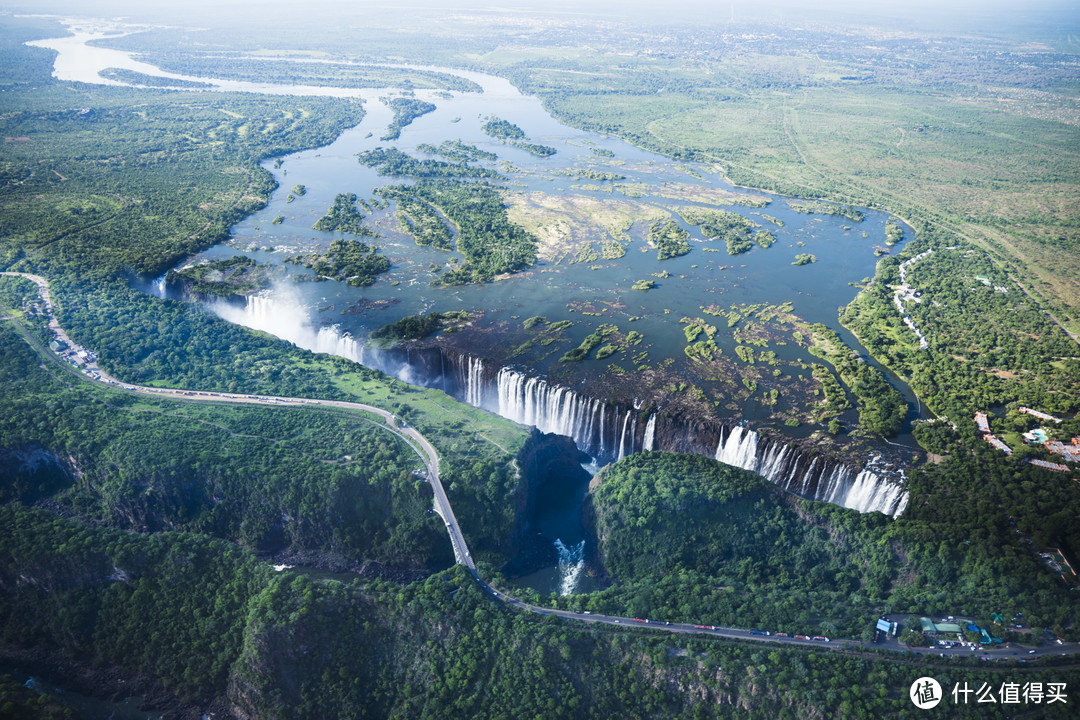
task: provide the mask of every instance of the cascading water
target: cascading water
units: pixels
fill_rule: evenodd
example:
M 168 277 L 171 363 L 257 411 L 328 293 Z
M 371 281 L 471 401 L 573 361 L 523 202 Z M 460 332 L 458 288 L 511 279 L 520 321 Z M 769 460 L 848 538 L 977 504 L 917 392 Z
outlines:
M 465 383 L 465 402 L 475 407 L 483 407 L 484 403 L 483 370 L 483 363 L 480 358 L 476 358 L 469 356 L 467 360 Z
M 642 448 L 643 451 L 649 451 L 653 450 L 655 435 L 655 429 L 656 417 L 655 413 L 650 415 L 645 430 Z
M 827 501 L 864 512 L 879 511 L 895 517 L 905 510 L 909 496 L 901 483 L 884 480 L 874 469 L 875 460 L 857 473 L 841 464 L 829 462 L 820 457 L 809 457 L 777 440 L 762 440 L 757 432 L 738 425 L 722 436 L 713 456 L 721 462 L 758 473 L 788 491 L 810 499 Z M 534 426 L 543 432 L 571 437 L 580 449 L 607 459 L 617 449 L 616 460 L 636 452 L 638 417 L 634 409 L 627 409 L 619 422 L 619 409 L 538 378 L 530 377 L 509 368 L 501 368 L 496 377 L 497 414 L 521 424 Z M 334 326 L 314 327 L 302 306 L 259 296 L 249 296 L 243 309 L 222 302 L 211 306 L 215 313 L 229 321 L 269 333 L 309 350 L 340 356 L 394 375 L 405 382 L 416 383 L 410 362 L 390 364 L 381 354 Z M 466 357 L 459 373 L 460 397 L 471 406 L 485 407 L 490 397 L 482 359 Z M 641 444 L 642 450 L 655 450 L 657 443 L 657 418 L 655 412 L 647 419 Z M 611 422 L 606 419 L 610 408 Z
M 619 446 L 618 459 L 625 457 L 625 439 L 627 431 L 627 426 L 630 420 L 631 415 L 631 411 L 628 410 L 623 422 L 622 429 L 619 438 Z M 631 437 L 631 452 L 632 454 L 633 441 Z
M 152 292 L 157 298 L 165 299 L 167 295 L 166 286 L 166 276 L 163 275 L 153 281 L 151 285 Z
M 722 435 L 715 453 L 716 459 L 727 464 L 756 472 L 787 491 L 810 499 L 828 502 L 864 512 L 878 511 L 896 517 L 907 507 L 908 495 L 902 483 L 885 480 L 875 469 L 881 460 L 875 456 L 858 474 L 845 465 L 829 462 L 820 456 L 809 458 L 781 442 L 763 441 L 755 431 L 737 425 L 726 436 Z
M 574 439 L 579 448 L 587 452 L 603 452 L 604 443 L 603 434 L 603 404 L 598 400 L 583 397 L 565 387 L 549 384 L 542 379 L 526 376 L 509 368 L 502 368 L 496 376 L 497 414 L 524 425 L 533 425 L 543 432 L 564 435 Z M 466 390 L 466 401 L 480 407 L 482 402 L 472 402 L 469 398 L 471 391 Z M 596 429 L 599 415 L 599 431 Z
M 554 544 L 558 554 L 559 594 L 565 596 L 573 593 L 585 564 L 584 554 L 585 540 L 569 547 L 564 544 L 561 539 L 556 539 Z

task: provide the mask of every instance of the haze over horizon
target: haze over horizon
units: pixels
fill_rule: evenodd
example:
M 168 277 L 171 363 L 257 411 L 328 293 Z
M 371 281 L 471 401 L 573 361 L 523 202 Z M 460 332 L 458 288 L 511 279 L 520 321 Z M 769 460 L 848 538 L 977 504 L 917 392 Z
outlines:
M 391 12 L 462 12 L 504 14 L 524 13 L 563 16 L 580 16 L 649 23 L 715 25 L 765 22 L 791 24 L 814 22 L 853 25 L 870 25 L 897 30 L 955 33 L 985 32 L 996 34 L 1011 34 L 1027 32 L 1080 34 L 1080 0 L 1042 0 L 1022 4 L 1009 0 L 873 0 L 859 3 L 852 0 L 819 0 L 811 7 L 788 0 L 680 0 L 674 3 L 619 2 L 600 0 L 585 3 L 560 1 L 540 4 L 530 0 L 505 0 L 493 3 L 486 0 L 414 0 L 397 4 L 392 8 L 372 6 L 344 6 L 336 0 L 312 0 L 299 5 L 288 0 L 241 0 L 166 2 L 149 7 L 130 0 L 103 0 L 89 5 L 68 0 L 46 0 L 39 2 L 5 2 L 2 8 L 10 12 L 127 18 L 133 21 L 185 21 L 213 25 L 250 20 L 263 24 L 280 20 L 287 23 L 296 19 L 336 21 L 349 16 L 377 14 L 388 19 Z

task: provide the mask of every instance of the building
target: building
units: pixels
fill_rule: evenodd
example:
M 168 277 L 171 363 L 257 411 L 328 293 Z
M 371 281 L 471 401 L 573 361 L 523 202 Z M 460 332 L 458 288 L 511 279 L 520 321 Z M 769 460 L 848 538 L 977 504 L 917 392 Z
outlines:
M 981 433 L 988 434 L 991 432 L 988 422 L 987 414 L 980 412 L 975 412 L 975 421 Z
M 1037 418 L 1047 421 L 1052 421 L 1056 423 L 1061 423 L 1062 419 L 1023 406 L 1019 406 L 1018 411 L 1023 414 L 1029 414 Z
M 997 449 L 1002 451 L 1007 454 L 1011 454 L 1012 450 L 1009 446 L 999 439 L 992 435 L 991 434 L 984 435 L 984 439 Z
M 1028 458 L 1028 463 L 1050 470 L 1065 472 L 1069 472 L 1070 470 L 1067 466 L 1060 464 L 1050 462 L 1036 459 L 1032 459 Z

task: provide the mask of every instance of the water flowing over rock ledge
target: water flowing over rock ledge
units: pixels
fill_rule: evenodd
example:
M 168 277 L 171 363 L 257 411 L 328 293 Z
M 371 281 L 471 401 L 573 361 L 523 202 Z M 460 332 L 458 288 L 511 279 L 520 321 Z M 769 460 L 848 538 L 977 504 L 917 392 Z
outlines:
M 333 326 L 313 327 L 304 311 L 262 296 L 249 296 L 243 309 L 228 303 L 215 304 L 214 311 L 228 320 L 276 335 L 308 350 L 344 357 L 412 384 L 441 389 L 460 400 L 519 423 L 573 439 L 578 448 L 606 464 L 633 453 L 652 450 L 699 454 L 757 473 L 786 490 L 808 499 L 826 501 L 863 512 L 878 511 L 894 517 L 902 513 L 908 502 L 905 474 L 878 456 L 871 456 L 859 468 L 823 452 L 812 440 L 797 440 L 739 425 L 727 426 L 719 420 L 666 416 L 661 408 L 644 408 L 636 401 L 621 403 L 597 399 L 507 366 L 491 366 L 481 358 L 435 345 L 379 347 L 362 342 Z

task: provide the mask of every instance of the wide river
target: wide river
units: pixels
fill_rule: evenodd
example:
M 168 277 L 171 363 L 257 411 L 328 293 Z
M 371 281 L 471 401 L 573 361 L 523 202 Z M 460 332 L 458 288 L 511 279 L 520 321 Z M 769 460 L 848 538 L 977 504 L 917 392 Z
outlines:
M 385 99 L 407 93 L 395 88 L 352 89 L 258 83 L 168 73 L 125 52 L 89 44 L 137 30 L 128 26 L 69 22 L 70 36 L 30 43 L 57 51 L 54 75 L 62 80 L 116 85 L 98 74 L 111 67 L 151 76 L 210 84 L 208 91 L 362 98 L 366 115 L 331 144 L 264 163 L 280 184 L 266 207 L 233 227 L 231 241 L 205 251 L 181 265 L 244 255 L 277 268 L 275 285 L 244 308 L 223 305 L 214 309 L 228 319 L 274 333 L 303 346 L 361 359 L 370 332 L 406 316 L 435 311 L 479 310 L 476 348 L 502 347 L 497 361 L 589 394 L 596 379 L 659 370 L 717 394 L 717 412 L 726 419 L 742 419 L 800 437 L 821 426 L 789 427 L 782 423 L 786 389 L 773 404 L 760 400 L 769 387 L 807 387 L 813 358 L 787 334 L 787 342 L 774 333 L 765 347 L 774 355 L 762 374 L 762 388 L 735 402 L 718 389 L 726 382 L 703 376 L 685 355 L 687 319 L 717 327 L 714 340 L 725 356 L 735 358 L 737 346 L 751 343 L 716 312 L 758 305 L 784 305 L 804 321 L 826 323 L 865 356 L 860 344 L 837 323 L 837 310 L 855 297 L 853 283 L 875 275 L 876 251 L 885 250 L 887 214 L 863 209 L 861 222 L 834 214 L 796 211 L 809 202 L 733 187 L 716 166 L 677 162 L 608 136 L 569 128 L 552 117 L 537 98 L 524 95 L 502 77 L 448 68 L 423 68 L 466 78 L 483 89 L 479 92 L 416 90 L 414 96 L 437 106 L 405 127 L 397 140 L 380 140 L 394 116 Z M 312 229 L 342 192 L 373 200 L 379 187 L 400 182 L 358 162 L 357 153 L 379 147 L 396 148 L 418 158 L 432 158 L 417 147 L 458 140 L 499 158 L 475 163 L 502 173 L 511 218 L 541 238 L 540 257 L 534 268 L 487 284 L 442 288 L 431 281 L 462 259 L 461 254 L 417 246 L 397 221 L 395 206 L 364 212 L 378 238 L 363 238 L 391 260 L 391 269 L 367 289 L 334 282 L 311 282 L 311 271 L 283 261 L 290 255 L 324 250 L 337 235 Z M 736 213 L 777 238 L 775 244 L 734 255 L 685 220 L 688 213 L 719 210 Z M 623 338 L 632 330 L 641 335 L 638 345 L 623 347 L 606 358 L 566 364 L 558 359 L 596 329 L 614 327 Z M 690 234 L 690 253 L 661 261 L 648 241 L 649 227 L 657 218 L 671 219 Z M 531 141 L 556 150 L 544 159 L 488 136 L 481 128 L 493 115 L 519 126 Z M 572 323 L 551 346 L 531 341 L 522 321 L 535 316 Z M 426 383 L 411 367 L 390 368 L 410 382 Z M 889 378 L 915 406 L 916 400 L 897 378 Z M 577 569 L 576 538 L 565 544 Z M 621 249 L 621 257 L 603 258 L 603 247 Z M 798 254 L 814 255 L 811 264 L 793 264 Z M 656 284 L 648 291 L 631 289 L 644 279 Z M 163 284 L 147 282 L 148 291 L 164 293 Z M 842 419 L 852 427 L 857 419 L 851 410 Z M 638 397 L 616 398 L 637 407 Z M 298 184 L 307 188 L 303 195 L 290 191 Z M 914 448 L 909 435 L 896 440 Z

